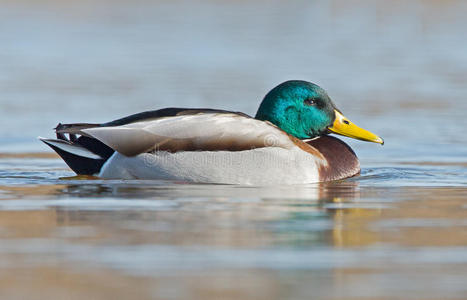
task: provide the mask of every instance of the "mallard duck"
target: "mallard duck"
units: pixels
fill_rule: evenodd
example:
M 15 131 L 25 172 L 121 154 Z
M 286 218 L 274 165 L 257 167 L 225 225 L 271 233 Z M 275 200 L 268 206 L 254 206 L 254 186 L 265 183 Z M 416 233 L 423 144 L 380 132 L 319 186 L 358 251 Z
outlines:
M 57 139 L 39 138 L 59 154 L 71 169 L 79 175 L 95 175 L 102 178 L 117 179 L 162 179 L 206 183 L 263 185 L 284 184 L 304 184 L 344 179 L 359 174 L 360 165 L 357 157 L 351 148 L 342 141 L 327 134 L 333 133 L 365 141 L 383 144 L 383 139 L 376 135 L 355 125 L 338 110 L 324 89 L 310 82 L 295 80 L 284 82 L 271 90 L 264 98 L 254 118 L 244 113 L 212 109 L 168 108 L 140 113 L 102 124 L 77 123 L 73 124 L 60 124 L 55 128 Z

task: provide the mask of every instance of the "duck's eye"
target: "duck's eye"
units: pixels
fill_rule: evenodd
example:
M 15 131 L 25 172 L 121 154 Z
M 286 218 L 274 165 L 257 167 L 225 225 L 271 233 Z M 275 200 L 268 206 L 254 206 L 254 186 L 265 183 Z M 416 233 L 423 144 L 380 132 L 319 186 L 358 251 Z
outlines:
M 308 106 L 315 106 L 317 103 L 315 99 L 309 98 L 304 100 L 304 104 Z

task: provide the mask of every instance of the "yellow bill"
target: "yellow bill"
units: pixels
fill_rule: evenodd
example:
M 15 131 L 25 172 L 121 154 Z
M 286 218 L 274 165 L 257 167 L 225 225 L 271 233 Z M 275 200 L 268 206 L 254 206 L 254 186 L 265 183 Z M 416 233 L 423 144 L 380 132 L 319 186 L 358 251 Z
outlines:
M 339 112 L 336 109 L 335 112 L 336 118 L 332 126 L 327 129 L 333 133 L 334 133 L 356 139 L 371 142 L 378 143 L 382 145 L 384 144 L 384 140 L 380 137 L 366 130 L 359 127 L 351 122 L 346 118 Z

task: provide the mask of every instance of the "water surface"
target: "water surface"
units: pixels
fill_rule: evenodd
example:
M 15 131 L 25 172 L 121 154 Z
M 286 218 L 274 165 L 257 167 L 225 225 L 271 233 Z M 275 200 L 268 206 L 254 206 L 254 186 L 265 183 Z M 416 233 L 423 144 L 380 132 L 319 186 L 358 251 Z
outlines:
M 467 41 L 465 37 L 467 4 L 462 1 L 261 1 L 238 2 L 222 1 L 103 1 L 0 1 L 0 120 L 0 298 L 11 299 L 111 299 L 463 299 L 467 298 L 467 137 L 463 131 L 467 126 Z M 173 106 L 222 108 L 254 114 L 261 98 L 271 87 L 287 79 L 306 79 L 324 86 L 343 113 L 356 123 L 386 138 L 385 147 L 346 139 L 361 159 L 362 175 L 344 181 L 300 186 L 253 187 L 197 184 L 163 181 L 76 180 L 66 179 L 74 174 L 45 146 L 36 140 L 36 135 L 49 136 L 57 122 L 102 122 L 144 110 Z

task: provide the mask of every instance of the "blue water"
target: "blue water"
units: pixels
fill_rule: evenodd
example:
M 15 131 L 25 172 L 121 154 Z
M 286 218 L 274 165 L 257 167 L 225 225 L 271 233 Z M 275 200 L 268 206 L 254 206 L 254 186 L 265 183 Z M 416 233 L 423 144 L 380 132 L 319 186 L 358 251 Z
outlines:
M 467 274 L 467 135 L 463 132 L 467 125 L 467 41 L 465 37 L 467 3 L 460 1 L 255 1 L 251 2 L 205 1 L 98 1 L 24 1 L 20 2 L 0 1 L 0 254 L 0 297 L 7 299 L 34 299 L 38 294 L 51 299 L 292 299 L 363 299 L 465 299 Z M 251 187 L 159 181 L 76 180 L 66 165 L 35 137 L 53 135 L 52 128 L 59 122 L 104 122 L 133 113 L 170 106 L 220 108 L 254 114 L 263 96 L 275 85 L 289 79 L 305 79 L 323 86 L 347 118 L 385 138 L 384 147 L 343 138 L 357 152 L 363 169 L 360 176 L 337 182 L 299 186 Z

